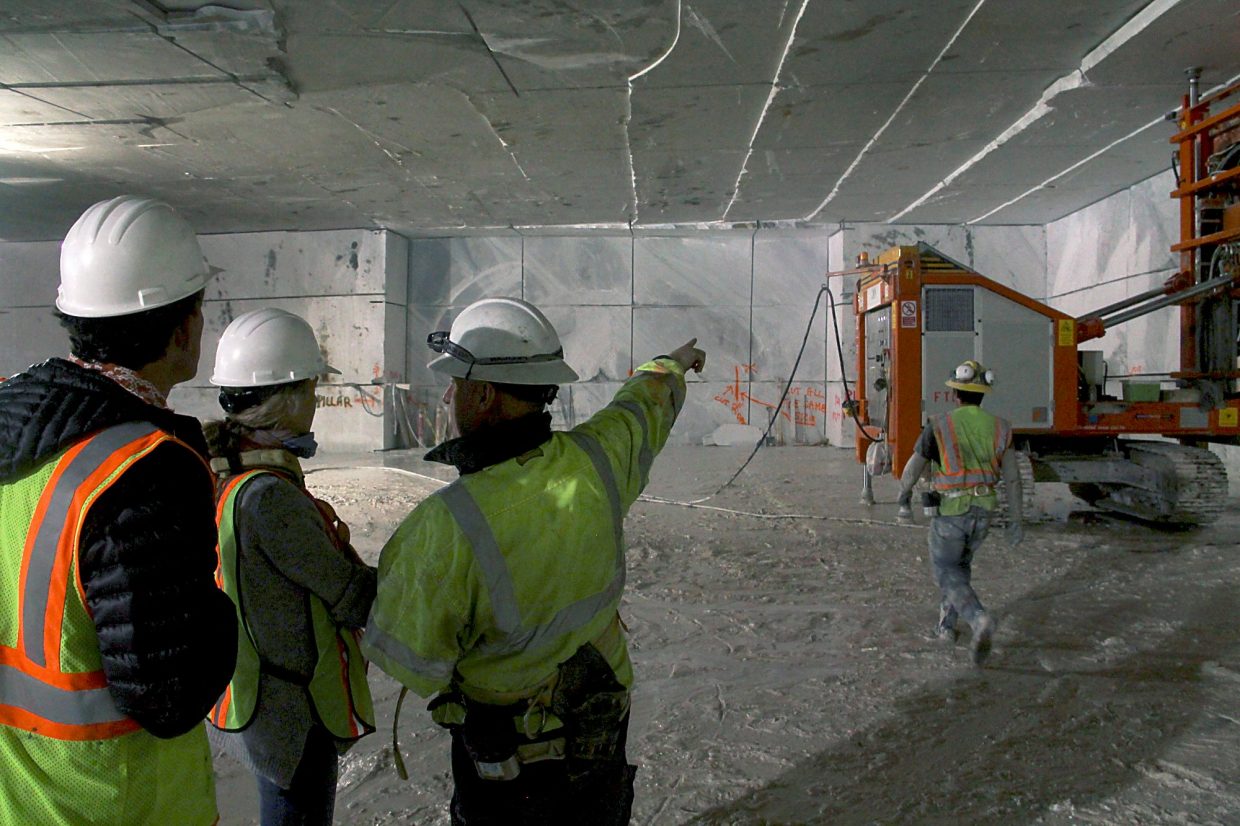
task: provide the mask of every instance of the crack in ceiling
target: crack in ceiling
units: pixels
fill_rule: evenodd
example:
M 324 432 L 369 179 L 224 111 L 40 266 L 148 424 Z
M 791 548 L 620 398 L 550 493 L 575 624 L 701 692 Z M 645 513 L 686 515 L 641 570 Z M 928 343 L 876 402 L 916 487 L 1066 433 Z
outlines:
M 916 81 L 877 131 L 873 134 L 837 181 L 825 199 L 811 212 L 803 220 L 807 222 L 811 221 L 830 203 L 837 197 L 844 183 L 860 164 L 862 160 L 883 135 L 935 69 L 942 61 L 944 56 L 959 38 L 962 33 L 988 0 L 979 0 L 936 56 L 929 66 Z
M 731 196 L 721 215 L 720 221 L 725 222 L 739 194 L 742 180 L 746 173 L 749 160 L 753 153 L 754 143 L 765 121 L 768 110 L 780 90 L 779 81 L 783 68 L 795 39 L 798 27 L 810 0 L 802 0 L 801 5 L 791 25 L 790 30 L 773 77 L 770 83 L 769 93 L 747 142 L 746 152 L 736 179 L 731 189 Z
M 449 4 L 396 0 L 374 9 L 326 0 L 237 0 L 258 9 L 193 8 L 193 0 L 132 8 L 82 0 L 53 3 L 21 5 L 0 22 L 0 180 L 24 180 L 22 195 L 0 190 L 0 238 L 52 238 L 62 234 L 85 200 L 140 190 L 189 208 L 204 231 L 319 228 L 356 220 L 410 234 L 497 227 L 716 228 L 739 221 L 785 226 L 860 222 L 1045 223 L 1165 169 L 1167 145 L 1152 118 L 1178 103 L 1184 65 L 1203 65 L 1203 87 L 1240 74 L 1240 19 L 1231 0 L 1061 0 L 1051 5 L 1001 0 L 787 0 L 767 5 L 721 0 L 470 0 Z
M 895 223 L 902 217 L 924 204 L 985 158 L 1054 110 L 1053 102 L 1059 95 L 1089 86 L 1088 72 L 1128 42 L 1139 35 L 1164 14 L 1183 0 L 1154 0 L 1083 58 L 1079 67 L 1050 84 L 1033 106 L 981 150 L 958 167 L 926 193 L 897 213 L 887 219 L 886 223 Z M 995 214 L 1101 154 L 1158 123 L 1160 119 L 1140 127 L 1129 134 L 1094 153 L 1083 161 L 1074 164 L 1019 196 L 969 222 L 973 223 Z

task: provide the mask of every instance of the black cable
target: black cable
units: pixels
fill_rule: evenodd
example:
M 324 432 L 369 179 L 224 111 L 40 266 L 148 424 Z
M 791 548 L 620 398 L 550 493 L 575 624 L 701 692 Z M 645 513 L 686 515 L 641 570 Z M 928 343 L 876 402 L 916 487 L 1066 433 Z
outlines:
M 883 436 L 871 436 L 857 417 L 855 407 L 851 403 L 851 393 L 848 384 L 834 296 L 828 285 L 824 284 L 817 293 L 815 300 L 802 342 L 784 390 L 774 409 L 775 413 L 771 418 L 766 429 L 748 457 L 731 478 L 710 495 L 712 497 L 720 493 L 734 482 L 750 463 L 767 440 L 791 388 L 805 349 L 823 294 L 827 294 L 832 316 L 832 324 L 844 390 L 846 408 L 863 436 L 871 442 L 878 443 L 885 441 Z M 888 409 L 890 402 L 890 393 L 887 397 Z
M 875 443 L 880 443 L 885 441 L 884 437 L 880 435 L 876 437 L 870 435 L 857 417 L 855 407 L 851 402 L 851 394 L 848 384 L 841 339 L 840 340 L 838 319 L 833 295 L 825 284 L 823 290 L 827 292 L 830 305 L 837 349 L 841 372 L 841 377 L 844 389 L 845 399 L 844 405 L 862 435 L 868 440 Z M 887 412 L 886 414 L 889 418 L 890 390 L 886 396 Z
M 796 358 L 783 393 L 774 409 L 775 413 L 771 418 L 766 429 L 760 438 L 749 456 L 728 481 L 718 488 L 711 496 L 717 495 L 732 484 L 746 468 L 758 451 L 765 443 L 778 417 L 783 404 L 791 388 L 796 372 L 801 360 L 824 292 L 830 294 L 829 288 L 824 284 L 817 294 L 815 301 L 799 352 Z
M 340 382 L 341 385 L 355 389 L 359 395 L 359 406 L 369 415 L 376 418 L 383 418 L 384 414 L 383 409 L 382 389 L 380 395 L 377 399 L 366 392 L 363 386 L 357 383 L 351 382 Z M 371 403 L 377 404 L 379 409 L 376 413 L 369 408 Z

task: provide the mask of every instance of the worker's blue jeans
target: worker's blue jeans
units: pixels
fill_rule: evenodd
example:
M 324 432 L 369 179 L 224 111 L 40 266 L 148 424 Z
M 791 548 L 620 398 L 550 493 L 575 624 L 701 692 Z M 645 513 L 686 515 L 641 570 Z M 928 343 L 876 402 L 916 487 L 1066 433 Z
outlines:
M 257 776 L 262 826 L 329 826 L 332 822 L 338 774 L 338 754 L 334 740 L 323 727 L 315 725 L 308 734 L 301 758 L 289 788 L 283 788 L 261 776 Z
M 966 513 L 954 516 L 937 516 L 932 519 L 928 533 L 928 541 L 934 576 L 941 592 L 939 630 L 954 630 L 958 617 L 970 625 L 984 609 L 971 585 L 971 563 L 975 552 L 981 545 L 989 530 L 991 512 L 983 508 L 974 506 Z

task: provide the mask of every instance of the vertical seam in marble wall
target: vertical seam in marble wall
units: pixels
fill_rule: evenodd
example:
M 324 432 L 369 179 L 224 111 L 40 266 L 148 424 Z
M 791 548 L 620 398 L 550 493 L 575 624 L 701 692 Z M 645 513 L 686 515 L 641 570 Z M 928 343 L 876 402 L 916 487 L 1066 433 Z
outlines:
M 1050 299 L 1049 297 L 1051 284 L 1049 271 L 1051 264 L 1049 256 L 1050 246 L 1048 241 L 1050 221 L 1041 225 L 1042 263 L 1043 261 L 1042 277 L 1043 285 L 1041 302 L 1045 303 L 1049 303 Z
M 630 336 L 629 357 L 630 362 L 628 370 L 630 376 L 636 367 L 634 351 L 635 343 L 635 307 L 636 303 L 635 282 L 635 262 L 636 258 L 635 237 L 630 224 L 630 303 L 629 307 L 630 317 L 629 332 Z
M 747 371 L 747 402 L 746 419 L 752 424 L 752 397 L 753 371 L 752 366 L 754 362 L 753 349 L 754 344 L 753 321 L 753 314 L 756 236 L 759 228 L 756 226 L 751 234 L 750 255 L 750 291 L 748 301 L 748 347 L 747 364 L 752 365 Z

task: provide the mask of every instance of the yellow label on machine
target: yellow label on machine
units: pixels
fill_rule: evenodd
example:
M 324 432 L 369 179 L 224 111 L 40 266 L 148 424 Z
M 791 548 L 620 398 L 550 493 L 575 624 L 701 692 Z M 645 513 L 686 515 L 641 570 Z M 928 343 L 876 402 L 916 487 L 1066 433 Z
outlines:
M 1227 407 L 1219 410 L 1218 422 L 1220 427 L 1235 427 L 1240 426 L 1240 409 L 1232 407 Z
M 1071 319 L 1063 319 L 1058 322 L 1058 346 L 1074 346 L 1076 343 L 1076 332 L 1075 328 L 1076 324 L 1075 320 Z

